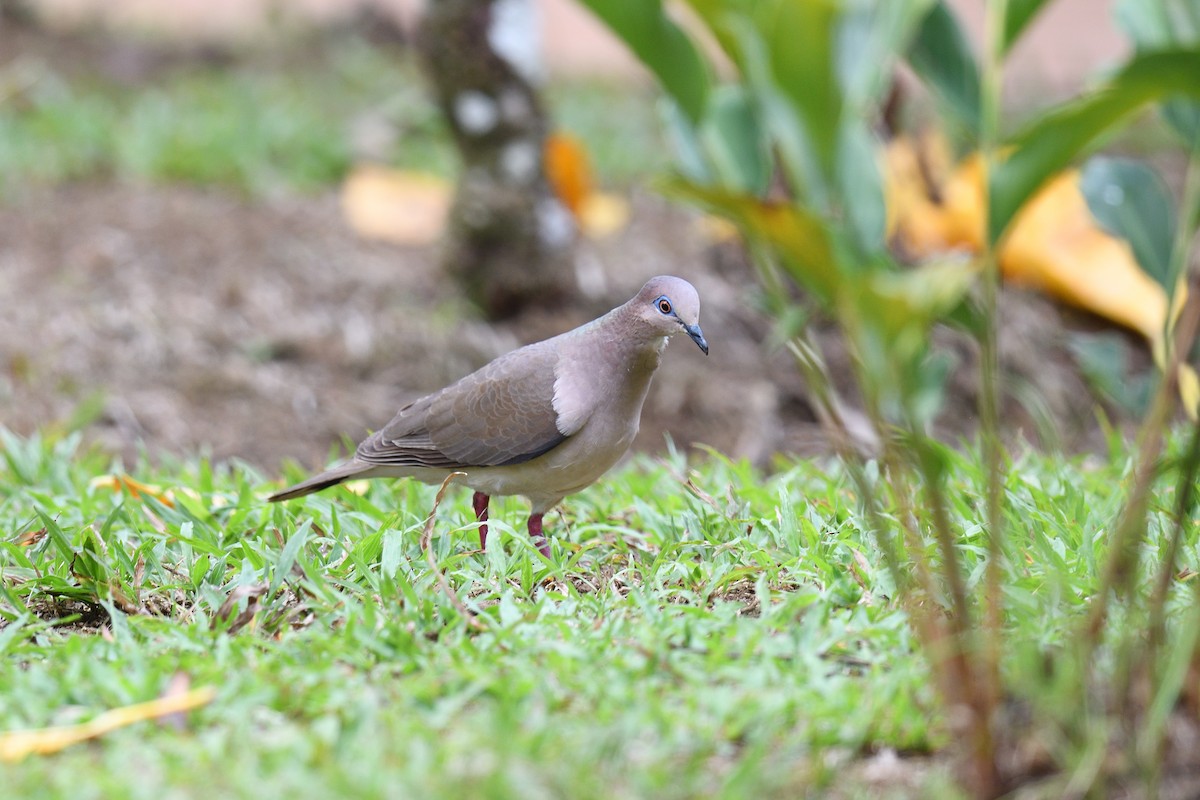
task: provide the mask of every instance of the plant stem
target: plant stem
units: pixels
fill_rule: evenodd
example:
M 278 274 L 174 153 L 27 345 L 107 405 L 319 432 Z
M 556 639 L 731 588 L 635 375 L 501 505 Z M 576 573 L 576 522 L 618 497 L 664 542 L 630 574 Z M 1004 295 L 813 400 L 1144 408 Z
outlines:
M 1137 561 L 1135 549 L 1144 534 L 1146 509 L 1150 487 L 1162 448 L 1163 432 L 1174 404 L 1179 369 L 1200 328 L 1200 300 L 1192 296 L 1175 322 L 1168 313 L 1167 325 L 1175 329 L 1164 337 L 1163 375 L 1138 435 L 1138 462 L 1129 498 L 1114 530 L 1112 549 L 1096 599 L 1089 613 L 1085 643 L 1088 658 L 1098 644 L 1106 616 L 1110 593 L 1132 580 Z M 1167 286 L 1176 286 L 1186 267 L 1189 243 L 1193 234 L 1192 223 L 1200 209 L 1200 143 L 1191 152 L 1172 256 L 1171 272 Z
M 984 648 L 983 652 L 992 704 L 998 702 L 1000 681 L 999 666 L 1003 619 L 1002 565 L 1004 532 L 1003 527 L 1002 496 L 1005 479 L 1005 457 L 999 431 L 999 393 L 998 302 L 1001 279 L 998 256 L 998 242 L 992 241 L 989 234 L 983 256 L 983 306 L 984 328 L 981 340 L 981 388 L 980 405 L 982 453 L 986 474 L 986 529 L 988 533 L 988 558 L 985 574 Z M 980 149 L 989 188 L 999 149 L 999 122 L 1003 68 L 1003 38 L 1008 5 L 1006 0 L 996 0 L 987 4 L 987 44 L 981 79 Z
M 1178 556 L 1189 519 L 1196 502 L 1196 480 L 1200 467 L 1200 422 L 1193 421 L 1192 434 L 1180 464 L 1171 536 L 1165 557 L 1161 560 L 1157 579 L 1148 609 L 1148 639 L 1143 661 L 1145 673 L 1157 688 L 1139 735 L 1139 749 L 1142 762 L 1147 765 L 1147 785 L 1150 792 L 1157 795 L 1166 743 L 1166 721 L 1178 699 L 1186 666 L 1182 670 L 1176 667 L 1189 663 L 1194 656 L 1195 647 L 1194 630 L 1185 629 L 1184 644 L 1173 642 L 1173 649 L 1164 654 L 1166 638 L 1166 606 L 1177 567 Z M 1179 292 L 1187 268 L 1190 242 L 1195 233 L 1193 223 L 1200 211 L 1200 142 L 1194 142 L 1190 156 L 1178 215 L 1168 286 Z M 1190 351 L 1200 320 L 1194 297 L 1176 322 L 1168 312 L 1164 333 L 1166 367 L 1174 377 L 1183 359 L 1179 355 Z M 1192 623 L 1197 619 L 1195 606 L 1192 613 Z M 1177 650 L 1186 646 L 1186 654 Z
M 861 455 L 855 447 L 839 411 L 835 390 L 818 350 L 804 333 L 789 342 L 789 348 L 808 384 L 810 394 L 831 437 L 836 451 L 851 476 L 898 594 L 904 597 L 908 592 L 910 577 L 901 567 L 898 545 L 889 523 L 881 509 L 879 499 L 864 470 Z M 872 417 L 873 425 L 882 438 L 885 434 L 876 418 Z
M 1196 424 L 1180 471 L 1174 525 L 1167 558 L 1162 562 L 1155 593 L 1150 605 L 1150 637 L 1148 653 L 1151 659 L 1155 656 L 1156 648 L 1162 641 L 1166 595 L 1170 584 L 1195 490 L 1194 479 L 1200 464 L 1200 424 Z M 1193 149 L 1189 159 L 1182 200 L 1178 213 L 1175 240 L 1173 244 L 1168 286 L 1177 287 L 1187 268 L 1189 243 L 1194 233 L 1192 223 L 1200 209 L 1200 141 Z M 1174 321 L 1169 313 L 1164 334 L 1167 362 L 1171 362 L 1174 352 L 1189 352 L 1193 337 L 1181 330 L 1184 341 L 1177 341 L 1171 334 L 1171 326 Z M 1179 328 L 1186 327 L 1186 322 L 1180 319 Z
M 1180 465 L 1176 491 L 1176 504 L 1173 516 L 1172 533 L 1165 557 L 1161 560 L 1158 577 L 1149 610 L 1150 622 L 1149 626 L 1148 657 L 1152 659 L 1163 642 L 1165 633 L 1165 607 L 1173 577 L 1176 573 L 1178 556 L 1184 534 L 1188 527 L 1188 520 L 1196 500 L 1196 485 L 1197 475 L 1200 471 L 1200 424 L 1194 424 L 1187 448 Z

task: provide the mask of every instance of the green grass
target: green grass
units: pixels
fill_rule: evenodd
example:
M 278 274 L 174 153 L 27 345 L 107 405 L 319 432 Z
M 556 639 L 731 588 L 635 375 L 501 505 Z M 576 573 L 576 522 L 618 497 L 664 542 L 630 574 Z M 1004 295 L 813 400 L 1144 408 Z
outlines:
M 56 71 L 53 63 L 26 65 L 8 82 L 25 88 L 0 100 L 0 191 L 9 191 L 28 182 L 48 184 L 103 178 L 137 181 L 223 186 L 259 195 L 283 190 L 309 191 L 337 183 L 353 163 L 355 128 L 389 130 L 395 142 L 387 151 L 392 165 L 453 177 L 459 164 L 445 125 L 413 60 L 351 40 L 313 43 L 310 53 L 247 55 L 225 68 L 186 63 L 166 69 L 135 85 L 117 85 L 94 76 Z M 590 150 L 599 182 L 623 184 L 663 167 L 667 157 L 659 136 L 653 98 L 646 92 L 601 83 L 573 81 L 548 88 L 548 103 L 560 126 L 581 138 Z
M 10 187 L 26 181 L 49 183 L 107 177 L 130 180 L 221 185 L 262 194 L 282 188 L 308 190 L 336 182 L 351 164 L 353 123 L 363 114 L 373 114 L 396 131 L 395 164 L 449 174 L 453 168 L 453 154 L 436 109 L 428 102 L 413 64 L 366 46 L 315 47 L 310 58 L 277 62 L 249 59 L 224 68 L 196 64 L 174 67 L 136 86 L 118 86 L 93 77 L 67 78 L 48 63 L 34 69 L 30 88 L 0 107 L 0 181 Z
M 833 753 L 860 753 L 886 746 L 913 752 L 934 751 L 950 741 L 927 669 L 843 474 L 829 461 L 783 464 L 770 476 L 711 455 L 689 464 L 675 453 L 662 460 L 639 458 L 568 502 L 550 521 L 554 563 L 541 559 L 523 534 L 524 506 L 516 499 L 493 507 L 494 547 L 480 554 L 465 489 L 453 492 L 440 511 L 433 549 L 439 568 L 483 627 L 476 631 L 439 585 L 418 544 L 434 489 L 409 482 L 374 482 L 363 497 L 341 488 L 284 506 L 264 504 L 267 478 L 243 466 L 213 467 L 202 461 L 133 468 L 134 477 L 172 490 L 175 508 L 91 483 L 116 468 L 99 455 L 78 452 L 73 437 L 54 442 L 4 436 L 0 480 L 0 731 L 71 723 L 108 709 L 158 697 L 177 673 L 218 693 L 181 728 L 142 723 L 55 755 L 32 757 L 2 769 L 13 796 L 66 797 L 252 796 L 635 797 L 791 797 L 841 784 Z M 1008 580 L 1010 627 L 1033 647 L 1054 647 L 1081 616 L 1119 497 L 1124 465 L 1092 467 L 1030 453 L 1016 463 L 1008 488 L 1016 553 Z M 973 456 L 950 454 L 956 520 L 973 580 L 980 580 L 978 513 L 981 470 Z M 216 613 L 235 588 L 257 585 L 267 589 L 252 623 L 236 632 Z M 1198 547 L 1194 530 L 1185 552 L 1194 570 Z M 685 473 L 708 497 L 701 499 L 681 485 Z M 1161 537 L 1165 511 L 1156 520 L 1152 549 Z M 1006 664 L 1025 669 L 1019 649 Z
M 575 79 L 555 82 L 546 87 L 545 95 L 555 126 L 581 140 L 591 160 L 595 181 L 602 186 L 620 187 L 644 183 L 647 177 L 665 173 L 674 163 L 673 153 L 665 138 L 657 105 L 660 101 L 653 89 L 603 81 Z

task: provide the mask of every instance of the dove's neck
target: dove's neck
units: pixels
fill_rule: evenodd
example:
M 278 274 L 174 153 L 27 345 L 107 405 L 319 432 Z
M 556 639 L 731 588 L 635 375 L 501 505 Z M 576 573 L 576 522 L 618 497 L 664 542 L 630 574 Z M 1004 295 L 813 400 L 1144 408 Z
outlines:
M 605 424 L 630 427 L 628 431 L 621 431 L 619 436 L 631 438 L 636 432 L 641 409 L 667 340 L 664 336 L 639 336 L 620 315 L 624 308 L 619 308 L 568 335 L 570 339 L 562 343 L 555 390 L 555 406 L 559 414 L 560 430 L 568 431 L 596 415 L 609 419 Z
M 647 384 L 658 366 L 668 338 L 657 331 L 649 331 L 627 304 L 613 310 L 593 323 L 597 329 L 592 335 L 595 348 L 611 366 L 626 374 L 643 374 Z

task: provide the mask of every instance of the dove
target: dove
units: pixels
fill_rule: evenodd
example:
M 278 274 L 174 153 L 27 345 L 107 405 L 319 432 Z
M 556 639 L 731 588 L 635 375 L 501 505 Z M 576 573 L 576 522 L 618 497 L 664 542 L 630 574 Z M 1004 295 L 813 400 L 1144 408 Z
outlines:
M 489 500 L 494 496 L 524 496 L 532 504 L 526 529 L 543 556 L 552 556 L 543 529 L 543 516 L 565 498 L 594 483 L 626 453 L 638 431 L 643 402 L 668 340 L 679 333 L 687 336 L 707 355 L 710 349 L 699 325 L 700 300 L 695 287 L 681 278 L 660 275 L 649 280 L 631 300 L 579 328 L 511 351 L 445 388 L 403 406 L 387 424 L 359 444 L 352 459 L 268 497 L 270 502 L 287 501 L 351 480 L 370 478 L 410 478 L 437 485 L 454 471 L 466 474 L 458 480 L 474 490 L 473 501 L 481 547 L 486 551 Z

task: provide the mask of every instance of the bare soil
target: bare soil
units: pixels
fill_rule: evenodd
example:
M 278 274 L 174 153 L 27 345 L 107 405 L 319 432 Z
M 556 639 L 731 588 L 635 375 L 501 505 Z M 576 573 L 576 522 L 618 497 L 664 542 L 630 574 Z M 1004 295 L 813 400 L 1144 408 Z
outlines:
M 335 443 L 380 425 L 405 401 L 451 381 L 509 349 L 572 327 L 625 300 L 650 274 L 675 273 L 695 282 L 704 301 L 702 322 L 713 350 L 709 359 L 685 342 L 672 344 L 647 404 L 637 448 L 659 450 L 667 433 L 681 446 L 702 443 L 762 462 L 776 451 L 808 453 L 824 449 L 824 440 L 790 356 L 767 345 L 771 322 L 755 311 L 754 277 L 742 259 L 705 248 L 689 214 L 655 197 L 636 194 L 631 228 L 606 241 L 581 243 L 576 263 L 592 297 L 572 307 L 548 308 L 496 327 L 482 322 L 438 273 L 435 248 L 401 248 L 362 241 L 345 225 L 334 195 L 253 201 L 211 189 L 98 184 L 29 189 L 0 209 L 0 412 L 4 426 L 21 433 L 69 420 L 87 405 L 98 410 L 86 427 L 87 438 L 130 459 L 140 452 L 209 453 L 217 459 L 240 458 L 273 471 L 282 458 L 319 466 Z M 1036 296 L 1009 293 L 1005 299 L 1005 369 L 1039 395 L 1067 447 L 1089 445 L 1094 403 L 1063 344 L 1066 329 L 1055 306 Z M 946 347 L 960 357 L 943 420 L 946 434 L 970 435 L 974 420 L 973 348 L 961 335 L 946 333 Z M 850 366 L 831 329 L 823 333 L 834 374 L 844 377 Z M 1006 406 L 1009 419 L 1028 433 L 1036 426 L 1027 409 L 1014 401 Z

